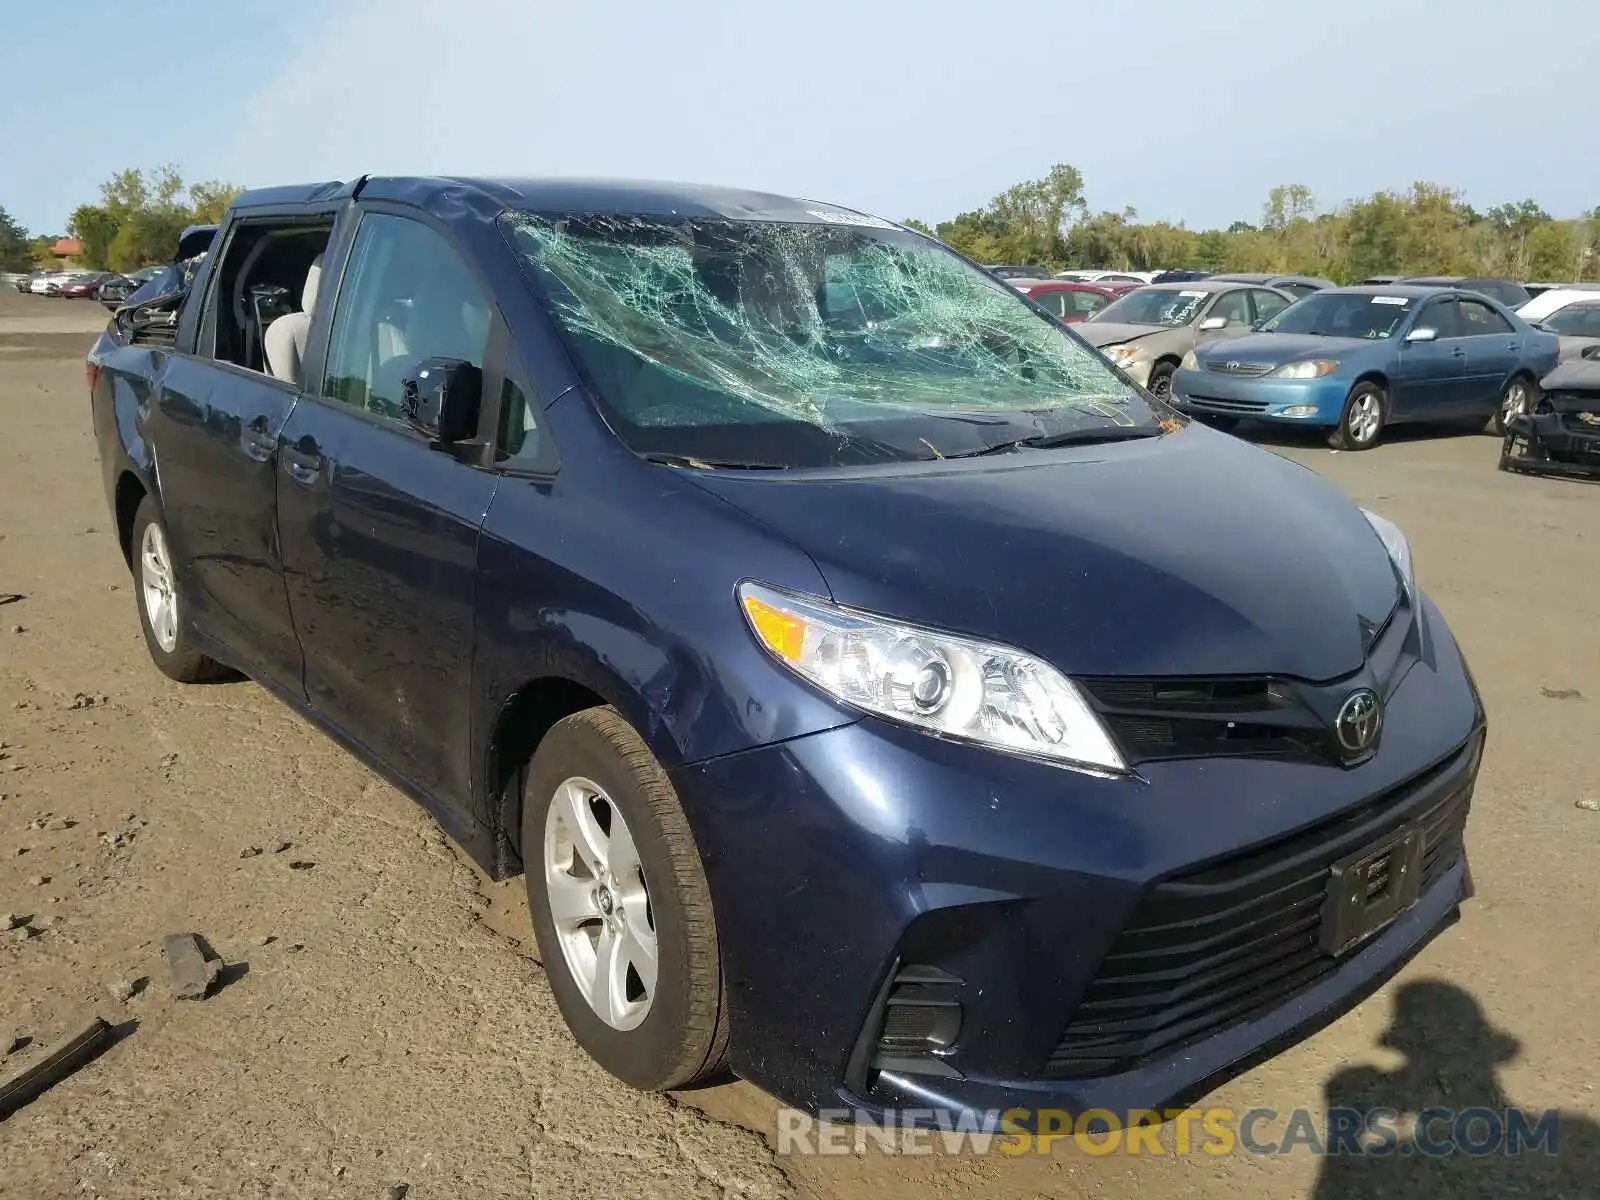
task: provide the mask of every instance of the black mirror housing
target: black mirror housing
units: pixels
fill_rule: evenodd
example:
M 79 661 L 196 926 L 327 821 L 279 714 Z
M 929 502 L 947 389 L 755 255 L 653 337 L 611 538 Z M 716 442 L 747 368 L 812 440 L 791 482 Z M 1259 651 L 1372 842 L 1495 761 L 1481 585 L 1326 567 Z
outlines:
M 468 441 L 476 435 L 482 398 L 483 377 L 480 367 L 464 360 L 445 357 L 423 359 L 404 380 L 402 404 L 405 418 L 414 428 L 442 446 L 447 446 Z

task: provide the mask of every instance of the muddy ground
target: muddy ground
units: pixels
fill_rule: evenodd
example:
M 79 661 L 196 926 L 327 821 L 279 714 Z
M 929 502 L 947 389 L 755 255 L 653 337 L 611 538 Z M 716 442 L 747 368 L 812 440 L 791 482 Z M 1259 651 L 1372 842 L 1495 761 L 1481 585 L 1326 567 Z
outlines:
M 1454 624 L 1485 694 L 1493 733 L 1468 832 L 1479 898 L 1392 983 L 1332 1027 L 1223 1087 L 1206 1104 L 1320 1112 L 1331 1099 L 1401 1108 L 1514 1104 L 1563 1110 L 1557 1158 L 1349 1161 L 1309 1155 L 1091 1155 L 1067 1141 L 1045 1157 L 778 1156 L 775 1102 L 742 1082 L 672 1097 L 635 1095 L 592 1066 L 566 1034 L 538 968 L 520 882 L 488 884 L 416 807 L 251 683 L 181 688 L 149 665 L 96 468 L 81 361 L 100 316 L 88 303 L 0 294 L 0 593 L 22 596 L 0 606 L 0 908 L 27 923 L 0 936 L 0 1078 L 97 1011 L 119 1034 L 108 1052 L 0 1124 L 0 1197 L 675 1197 L 1229 1197 L 1371 1194 L 1579 1196 L 1600 1193 L 1599 1115 L 1600 831 L 1600 809 L 1600 488 L 1497 474 L 1495 442 L 1472 434 L 1407 436 L 1366 455 L 1334 455 L 1308 440 L 1274 448 L 1323 472 L 1410 532 L 1421 580 Z M 172 999 L 159 949 L 165 933 L 200 932 L 229 967 L 219 990 L 200 1003 Z

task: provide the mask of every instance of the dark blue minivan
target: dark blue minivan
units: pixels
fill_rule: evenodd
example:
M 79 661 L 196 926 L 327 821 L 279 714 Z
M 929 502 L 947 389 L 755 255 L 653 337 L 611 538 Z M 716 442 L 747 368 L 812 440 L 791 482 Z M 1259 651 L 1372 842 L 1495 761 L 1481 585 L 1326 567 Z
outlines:
M 182 300 L 120 311 L 88 362 L 105 484 L 153 661 L 180 682 L 243 674 L 260 682 L 421 802 L 495 878 L 523 872 L 548 982 L 577 1040 L 609 1071 L 639 1088 L 677 1088 L 727 1068 L 810 1109 L 1151 1108 L 1194 1093 L 1347 1008 L 1453 920 L 1470 887 L 1462 836 L 1486 733 L 1480 700 L 1452 633 L 1416 582 L 1405 536 L 1308 470 L 1194 422 L 1150 397 L 1006 284 L 929 237 L 839 206 L 733 190 L 645 183 L 370 178 L 246 193 L 231 208 Z

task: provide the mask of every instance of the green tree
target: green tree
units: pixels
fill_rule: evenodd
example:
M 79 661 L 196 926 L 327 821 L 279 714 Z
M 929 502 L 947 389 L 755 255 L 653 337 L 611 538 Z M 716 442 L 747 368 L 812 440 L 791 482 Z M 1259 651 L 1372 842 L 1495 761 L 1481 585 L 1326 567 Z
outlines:
M 8 271 L 26 271 L 32 268 L 33 258 L 26 230 L 10 216 L 4 208 L 0 206 L 0 269 Z

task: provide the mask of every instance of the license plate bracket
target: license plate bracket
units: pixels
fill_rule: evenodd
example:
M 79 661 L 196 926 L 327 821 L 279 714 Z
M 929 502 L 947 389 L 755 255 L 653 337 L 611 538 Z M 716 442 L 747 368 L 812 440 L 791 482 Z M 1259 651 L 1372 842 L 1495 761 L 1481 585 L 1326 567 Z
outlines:
M 1386 927 L 1403 912 L 1415 904 L 1420 893 L 1423 856 L 1423 836 L 1420 824 L 1410 823 L 1332 865 L 1323 913 L 1320 942 L 1323 952 L 1335 956 L 1344 955 Z

